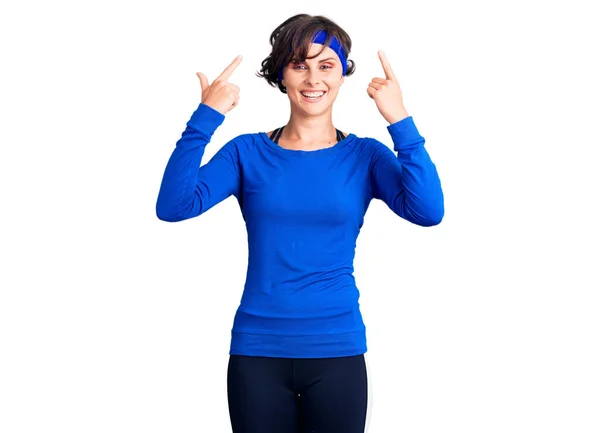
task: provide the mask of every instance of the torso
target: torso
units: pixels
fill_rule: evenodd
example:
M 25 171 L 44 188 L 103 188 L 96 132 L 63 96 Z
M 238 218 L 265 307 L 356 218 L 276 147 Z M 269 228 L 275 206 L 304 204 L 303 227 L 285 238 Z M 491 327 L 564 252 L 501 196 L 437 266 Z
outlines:
M 240 172 L 238 200 L 247 231 L 248 263 L 243 294 L 234 320 L 230 353 L 254 356 L 320 358 L 350 356 L 366 351 L 365 329 L 359 306 L 359 293 L 353 273 L 353 263 L 357 240 L 371 197 L 369 143 L 350 134 L 338 143 L 335 130 L 329 139 L 311 143 L 297 141 L 290 143 L 281 139 L 279 144 L 270 138 L 277 130 L 244 137 L 237 148 L 244 153 L 239 154 Z M 308 152 L 297 148 L 299 144 L 311 148 Z

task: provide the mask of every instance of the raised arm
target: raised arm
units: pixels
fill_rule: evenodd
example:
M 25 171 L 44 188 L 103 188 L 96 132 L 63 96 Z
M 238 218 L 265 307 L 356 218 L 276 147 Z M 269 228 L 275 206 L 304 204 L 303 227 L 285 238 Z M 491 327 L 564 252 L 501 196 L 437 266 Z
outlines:
M 374 197 L 383 200 L 396 214 L 413 223 L 423 226 L 432 226 L 440 223 L 444 214 L 444 200 L 440 181 L 436 168 L 424 146 L 425 140 L 419 133 L 413 121 L 404 107 L 403 96 L 397 79 L 384 53 L 381 50 L 378 54 L 386 77 L 374 77 L 367 88 L 368 95 L 374 100 L 381 115 L 390 123 L 388 130 L 392 138 L 397 156 L 387 146 L 375 141 L 371 161 L 371 188 Z
M 237 150 L 235 141 L 231 141 L 225 145 L 205 164 L 201 166 L 201 162 L 207 145 L 217 127 L 223 122 L 224 116 L 205 104 L 201 104 L 192 115 L 167 164 L 165 169 L 156 204 L 156 213 L 158 218 L 164 221 L 175 222 L 198 216 L 233 194 L 237 195 L 239 184 L 239 178 Z
M 377 141 L 374 144 L 370 170 L 371 176 L 371 188 L 374 198 L 380 199 L 386 203 L 391 210 L 404 219 L 421 226 L 432 226 L 440 223 L 444 214 L 444 200 L 440 180 L 436 168 L 424 146 L 425 141 L 415 126 L 412 117 L 408 117 L 387 127 L 393 141 L 396 154 L 384 144 Z
M 156 204 L 156 214 L 159 219 L 171 222 L 180 221 L 200 215 L 221 201 L 233 194 L 237 195 L 239 188 L 239 157 L 236 140 L 231 141 L 221 148 L 209 162 L 201 166 L 201 162 L 207 145 L 216 129 L 224 122 L 225 114 L 237 105 L 239 98 L 239 89 L 227 80 L 242 59 L 239 55 L 210 86 L 204 74 L 198 73 L 202 90 L 202 102 L 191 117 L 166 166 Z

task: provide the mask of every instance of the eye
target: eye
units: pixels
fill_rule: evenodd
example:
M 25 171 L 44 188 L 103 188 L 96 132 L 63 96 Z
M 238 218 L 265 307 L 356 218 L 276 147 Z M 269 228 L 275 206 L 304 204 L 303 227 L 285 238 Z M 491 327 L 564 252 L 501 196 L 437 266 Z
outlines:
M 304 68 L 305 70 L 306 66 L 302 64 L 295 64 L 293 68 L 294 69 L 302 69 Z
M 322 64 L 322 68 L 328 69 L 332 69 L 332 66 L 330 65 L 325 65 L 327 64 L 323 65 Z

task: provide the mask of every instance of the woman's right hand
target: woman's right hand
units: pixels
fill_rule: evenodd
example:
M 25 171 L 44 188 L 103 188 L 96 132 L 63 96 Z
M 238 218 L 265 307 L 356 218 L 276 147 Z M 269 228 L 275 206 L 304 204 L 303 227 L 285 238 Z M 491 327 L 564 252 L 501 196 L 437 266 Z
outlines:
M 216 110 L 224 115 L 238 105 L 240 87 L 228 82 L 229 78 L 233 72 L 241 62 L 242 55 L 236 57 L 234 61 L 209 85 L 207 77 L 202 72 L 197 72 L 200 82 L 202 94 L 202 103 Z

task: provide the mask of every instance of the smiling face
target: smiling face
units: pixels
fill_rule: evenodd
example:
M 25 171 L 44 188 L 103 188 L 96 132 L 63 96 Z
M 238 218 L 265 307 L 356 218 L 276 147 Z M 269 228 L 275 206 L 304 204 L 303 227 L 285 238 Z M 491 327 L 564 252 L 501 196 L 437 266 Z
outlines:
M 308 53 L 307 59 L 302 62 L 291 62 L 284 68 L 282 83 L 286 88 L 291 104 L 292 113 L 297 115 L 314 116 L 331 112 L 332 105 L 344 80 L 342 73 L 343 69 L 339 58 L 331 48 L 327 47 L 323 50 L 323 45 L 317 44 L 312 44 Z M 311 58 L 322 51 L 317 57 Z

